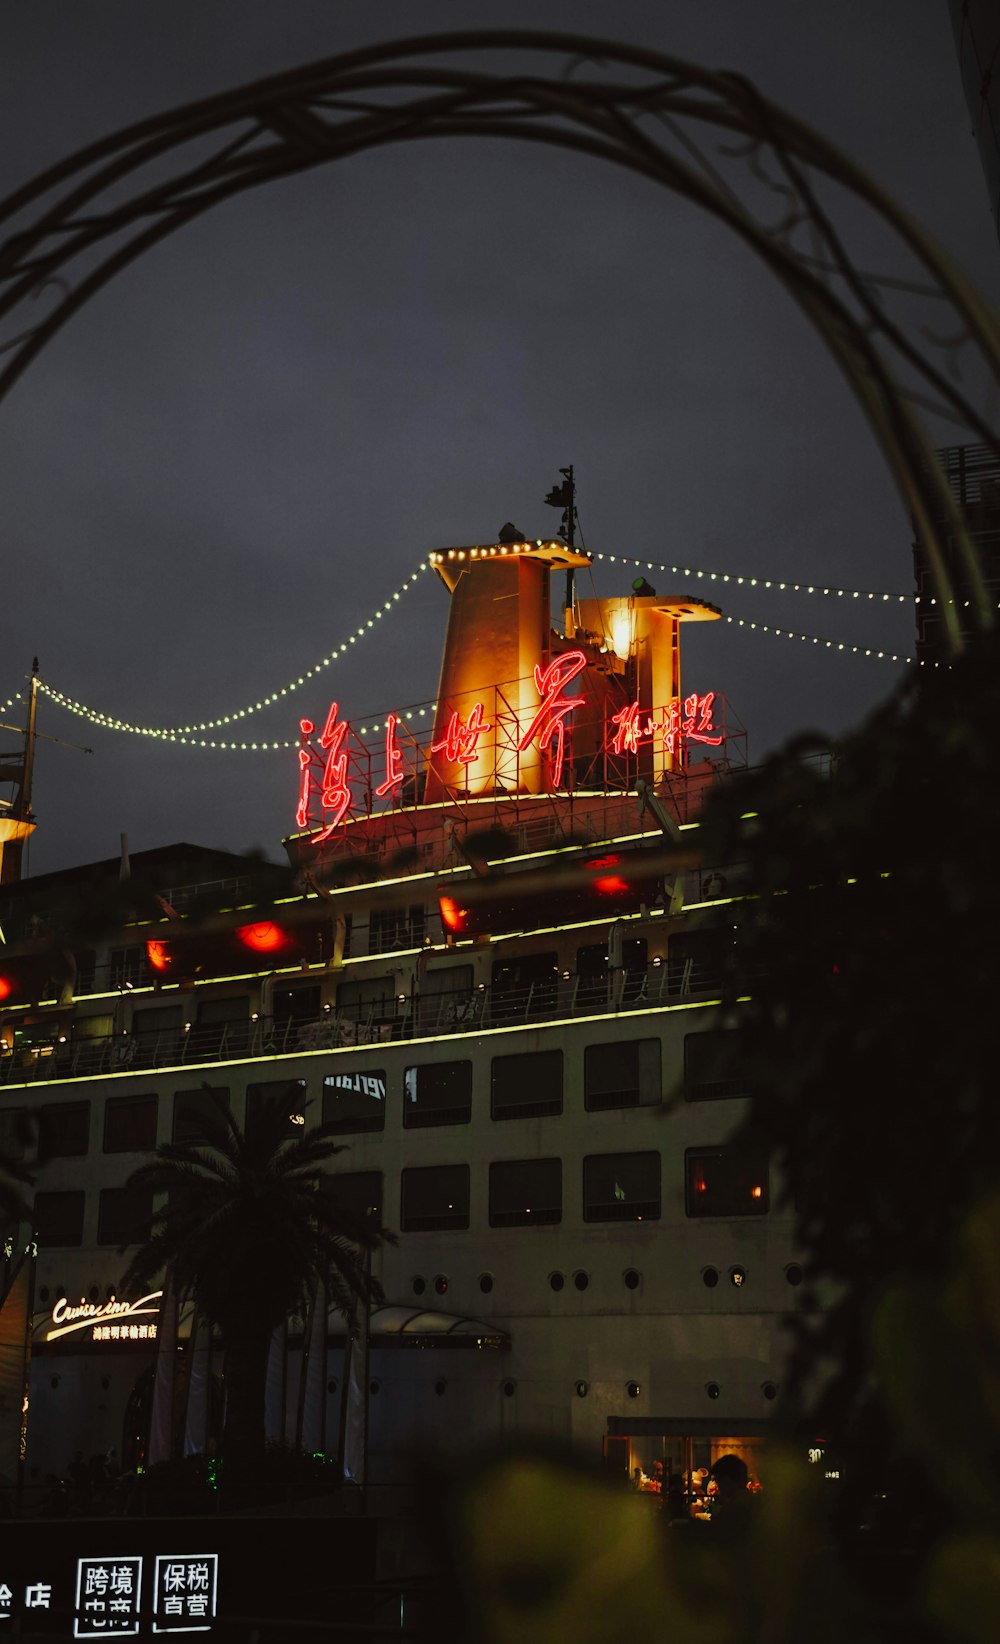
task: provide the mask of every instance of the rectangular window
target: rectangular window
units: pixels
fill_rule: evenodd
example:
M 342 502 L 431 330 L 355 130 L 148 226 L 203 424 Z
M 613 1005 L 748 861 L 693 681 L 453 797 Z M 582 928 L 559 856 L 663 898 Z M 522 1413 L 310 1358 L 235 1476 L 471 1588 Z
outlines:
M 183 1032 L 183 1006 L 177 1005 L 141 1008 L 133 1010 L 131 1039 L 134 1047 L 134 1064 L 143 1067 L 172 1065 L 180 1057 L 186 1036 Z
M 686 1212 L 689 1217 L 728 1217 L 765 1215 L 769 1208 L 769 1173 L 767 1156 L 763 1151 L 730 1147 L 687 1149 L 685 1157 L 686 1179 Z
M 34 1200 L 34 1225 L 41 1248 L 74 1247 L 82 1245 L 85 1198 L 84 1191 L 62 1191 L 36 1192 Z
M 637 1221 L 659 1218 L 661 1213 L 660 1186 L 660 1154 L 652 1151 L 589 1156 L 584 1159 L 584 1220 L 588 1222 Z
M 107 1099 L 105 1107 L 104 1152 L 147 1151 L 156 1147 L 157 1115 L 157 1098 L 155 1094 Z
M 369 916 L 369 953 L 373 955 L 416 948 L 423 944 L 426 926 L 425 909 L 421 904 L 411 906 L 372 910 Z
M 585 1052 L 585 1106 L 588 1112 L 659 1104 L 661 1100 L 661 1047 L 658 1038 L 638 1041 L 610 1042 L 587 1046 Z
M 562 1187 L 561 1160 L 557 1158 L 491 1162 L 489 1176 L 489 1217 L 491 1227 L 502 1227 L 554 1225 L 562 1220 Z
M 472 1061 L 451 1061 L 425 1064 L 406 1068 L 404 1078 L 404 1102 L 403 1117 L 404 1127 L 409 1128 L 469 1122 L 471 1115 Z
M 280 1027 L 292 1022 L 298 1023 L 315 1021 L 321 1013 L 321 991 L 319 983 L 275 985 L 273 996 L 273 1015 L 276 1026 Z
M 684 995 L 718 991 L 721 985 L 727 949 L 731 945 L 727 940 L 727 933 L 720 928 L 684 932 L 668 939 L 668 993 Z
M 495 961 L 492 967 L 490 1006 L 493 1021 L 520 1020 L 554 1013 L 557 1004 L 559 971 L 557 952 L 551 951 L 535 954 L 523 954 L 516 958 Z
M 738 1029 L 719 1029 L 685 1035 L 684 1045 L 684 1094 L 688 1101 L 741 1097 L 752 1095 L 749 1083 L 741 1071 L 742 1038 Z
M 466 1229 L 469 1225 L 470 1177 L 468 1164 L 403 1169 L 401 1179 L 401 1230 L 409 1232 Z
M 39 1149 L 42 1159 L 61 1157 L 82 1156 L 88 1152 L 89 1138 L 90 1103 L 84 1102 L 44 1105 L 40 1110 L 40 1128 Z
M 462 964 L 429 969 L 424 973 L 420 986 L 418 1005 L 418 1019 L 421 1032 L 430 1032 L 473 1020 L 483 998 L 473 990 L 473 966 Z
M 342 1172 L 320 1175 L 320 1192 L 330 1197 L 351 1218 L 360 1222 L 370 1218 L 381 1227 L 383 1216 L 383 1175 L 378 1171 Z
M 560 1114 L 563 1109 L 563 1055 L 558 1049 L 497 1057 L 492 1060 L 491 1077 L 491 1116 L 497 1120 Z
M 290 1135 L 299 1132 L 305 1123 L 306 1080 L 302 1079 L 289 1080 L 285 1079 L 248 1084 L 246 1094 L 245 1131 L 249 1136 L 259 1123 L 264 1110 L 273 1104 L 280 1106 L 286 1115 L 286 1127 Z
M 220 1098 L 229 1106 L 229 1087 L 202 1087 L 176 1092 L 174 1098 L 172 1138 L 174 1143 L 197 1143 L 201 1141 L 201 1133 L 197 1120 L 207 1113 L 215 1114 L 216 1110 L 212 1097 Z
M 98 1244 L 121 1246 L 143 1243 L 148 1239 L 153 1211 L 153 1196 L 151 1190 L 124 1187 L 102 1190 L 99 1199 Z
M 144 943 L 111 949 L 109 956 L 109 985 L 114 988 L 122 988 L 130 984 L 137 986 L 147 981 L 146 949 Z
M 353 1133 L 384 1130 L 385 1121 L 386 1077 L 384 1069 L 368 1068 L 346 1068 L 336 1073 L 325 1075 L 323 1083 L 322 1116 L 323 1124 L 333 1124 L 340 1132 Z
M 228 996 L 224 997 L 202 997 L 198 1005 L 197 1021 L 193 1025 L 186 1050 L 187 1056 L 207 1058 L 237 1056 L 245 1053 L 248 1047 L 250 1032 L 250 1002 L 248 996 Z
M 361 1024 L 376 1024 L 394 1021 L 397 1009 L 395 981 L 393 974 L 371 977 L 341 983 L 337 990 L 337 1012 Z

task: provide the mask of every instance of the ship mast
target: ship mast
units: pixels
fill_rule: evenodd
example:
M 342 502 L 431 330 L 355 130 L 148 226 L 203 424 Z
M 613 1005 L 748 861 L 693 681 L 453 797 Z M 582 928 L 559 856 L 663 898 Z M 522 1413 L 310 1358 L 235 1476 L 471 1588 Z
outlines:
M 574 548 L 576 515 L 574 470 L 573 465 L 559 468 L 565 483 L 553 487 L 544 499 L 546 504 L 564 509 L 559 534 L 567 547 Z M 574 569 L 571 565 L 566 571 L 566 586 L 564 616 L 566 638 L 572 638 L 575 632 L 574 607 Z

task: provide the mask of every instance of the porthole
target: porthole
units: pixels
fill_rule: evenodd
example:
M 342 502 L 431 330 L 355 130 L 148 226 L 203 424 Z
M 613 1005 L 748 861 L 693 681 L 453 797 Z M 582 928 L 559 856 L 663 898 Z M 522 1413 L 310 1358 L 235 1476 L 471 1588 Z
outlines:
M 731 1284 L 736 1288 L 741 1288 L 746 1283 L 748 1275 L 746 1269 L 739 1265 L 735 1265 L 729 1271 L 729 1279 Z
M 638 1397 L 640 1393 L 640 1383 L 631 1381 L 626 1384 L 626 1390 L 628 1397 L 634 1399 Z
M 550 1288 L 555 1292 L 559 1292 L 564 1288 L 565 1280 L 564 1275 L 560 1272 L 552 1272 L 549 1277 Z
M 410 1283 L 414 1294 L 421 1295 L 425 1292 L 426 1286 L 426 1282 L 422 1275 L 415 1275 Z
M 580 1398 L 586 1397 L 589 1391 L 589 1383 L 585 1380 L 581 1379 L 576 1382 L 575 1387 L 576 1395 Z
M 60 1383 L 60 1377 L 57 1372 L 50 1377 L 50 1387 L 52 1390 L 56 1390 Z
M 796 1286 L 800 1285 L 803 1281 L 804 1275 L 803 1269 L 801 1265 L 797 1263 L 789 1263 L 785 1269 L 785 1276 L 789 1285 Z
M 581 1269 L 573 1275 L 573 1281 L 574 1285 L 578 1291 L 585 1291 L 589 1285 L 589 1274 Z
M 511 1397 L 515 1394 L 516 1386 L 515 1381 L 508 1379 L 503 1382 L 502 1387 L 503 1392 L 506 1397 Z
M 114 1300 L 116 1296 L 116 1290 L 113 1285 L 106 1288 L 106 1300 L 110 1302 Z
M 439 1378 L 435 1381 L 434 1388 L 435 1394 L 440 1397 L 446 1393 L 447 1382 L 445 1378 Z
M 101 1382 L 100 1384 L 103 1391 L 109 1391 L 111 1384 L 111 1378 L 108 1374 L 101 1378 Z
M 89 1290 L 89 1299 L 91 1303 L 97 1303 L 99 1299 L 99 1289 L 97 1285 L 92 1285 Z
M 765 1398 L 769 1400 L 775 1400 L 777 1393 L 777 1386 L 771 1381 L 766 1381 L 762 1386 L 762 1392 Z
M 714 1267 L 710 1266 L 703 1269 L 702 1274 L 703 1282 L 707 1288 L 713 1288 L 718 1285 L 719 1279 L 719 1271 Z
M 717 1400 L 720 1397 L 721 1389 L 718 1383 L 713 1381 L 706 1384 L 706 1392 L 708 1397 L 713 1400 Z
M 65 1285 L 59 1285 L 56 1290 L 56 1301 L 67 1300 L 67 1291 Z
M 369 1390 L 372 1395 L 377 1395 L 381 1390 L 381 1381 L 377 1378 L 375 1378 L 370 1381 Z
M 623 1276 L 623 1281 L 626 1288 L 632 1291 L 638 1289 L 641 1279 L 640 1273 L 636 1270 L 631 1268 L 626 1270 Z
M 434 1290 L 439 1295 L 443 1295 L 447 1293 L 449 1288 L 449 1280 L 448 1276 L 441 1274 L 437 1274 L 434 1280 Z
M 48 1302 L 50 1293 L 47 1286 L 42 1286 L 39 1291 L 39 1300 L 44 1304 Z
M 336 1379 L 332 1379 L 327 1382 L 327 1394 L 335 1394 L 338 1389 L 338 1383 Z
M 484 1294 L 488 1294 L 492 1292 L 494 1287 L 494 1278 L 492 1274 L 487 1272 L 480 1275 L 479 1280 L 479 1285 L 480 1291 Z

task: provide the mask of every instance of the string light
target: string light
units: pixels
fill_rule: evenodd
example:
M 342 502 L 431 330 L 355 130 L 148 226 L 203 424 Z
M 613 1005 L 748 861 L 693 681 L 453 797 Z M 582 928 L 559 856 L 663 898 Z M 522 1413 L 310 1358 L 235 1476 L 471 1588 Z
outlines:
M 212 719 L 174 727 L 162 727 L 138 725 L 92 708 L 60 692 L 39 678 L 39 689 L 72 712 L 99 726 L 159 740 L 212 747 L 277 749 L 297 746 L 294 741 L 253 743 L 221 741 L 200 743 L 197 734 L 226 727 L 275 705 L 282 699 L 308 684 L 309 680 L 339 660 L 357 640 L 366 637 L 385 613 L 394 610 L 401 597 L 410 590 L 428 566 L 422 562 L 372 615 L 309 669 L 286 685 L 266 694 L 257 702 Z
M 628 557 L 595 553 L 594 559 L 629 565 L 648 571 L 659 571 L 665 574 L 689 577 L 749 588 L 857 599 L 866 599 L 885 602 L 912 603 L 919 596 L 878 590 L 852 589 L 795 582 L 785 580 L 698 569 L 694 567 L 669 566 Z
M 792 631 L 764 623 L 724 614 L 724 621 L 748 630 L 796 640 L 839 652 L 862 656 L 872 659 L 908 664 L 913 663 L 915 658 L 872 647 L 827 639 L 817 636 Z

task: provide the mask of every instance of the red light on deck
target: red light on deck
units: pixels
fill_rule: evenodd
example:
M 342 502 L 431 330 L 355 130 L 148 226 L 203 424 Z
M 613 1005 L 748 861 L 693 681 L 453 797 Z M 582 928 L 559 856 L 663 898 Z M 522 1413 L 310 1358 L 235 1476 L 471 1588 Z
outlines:
M 146 944 L 148 962 L 152 968 L 158 971 L 165 971 L 172 963 L 172 956 L 169 952 L 167 943 L 161 940 L 149 939 Z
M 259 922 L 236 928 L 236 935 L 245 946 L 255 952 L 275 952 L 289 945 L 289 937 L 281 928 L 272 922 Z
M 6 1000 L 10 996 L 12 989 L 10 982 L 4 977 L 0 975 L 0 1001 Z
M 628 894 L 629 886 L 626 880 L 619 875 L 611 875 L 594 880 L 594 888 L 603 895 L 615 895 Z
M 755 1199 L 760 1200 L 763 1196 L 763 1189 L 761 1185 L 754 1185 L 751 1190 L 751 1196 Z
M 442 921 L 447 930 L 454 933 L 463 930 L 468 918 L 468 910 L 461 907 L 453 898 L 446 896 L 440 896 L 439 903 Z

